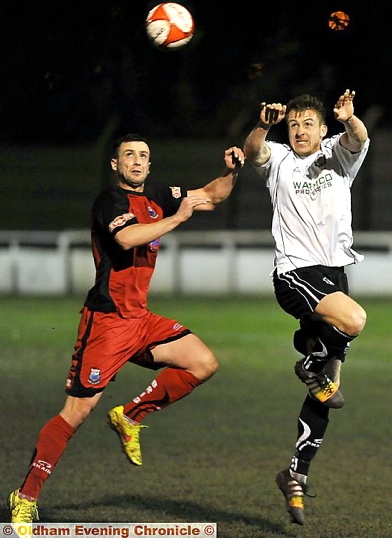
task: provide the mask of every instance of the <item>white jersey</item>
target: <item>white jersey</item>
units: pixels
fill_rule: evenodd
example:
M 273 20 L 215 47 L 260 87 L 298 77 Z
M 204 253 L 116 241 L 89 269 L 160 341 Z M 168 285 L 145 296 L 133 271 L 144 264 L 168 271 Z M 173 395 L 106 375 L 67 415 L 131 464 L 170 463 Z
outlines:
M 352 227 L 351 187 L 368 151 L 369 138 L 361 152 L 351 153 L 338 142 L 342 133 L 321 141 L 321 150 L 307 157 L 299 157 L 288 145 L 270 141 L 266 142 L 272 152 L 269 161 L 260 167 L 255 167 L 256 171 L 266 179 L 266 184 L 269 189 L 273 209 L 272 234 L 275 240 L 275 268 L 279 274 L 301 267 L 320 265 L 331 267 L 339 267 L 362 261 L 363 257 L 352 249 L 353 238 Z

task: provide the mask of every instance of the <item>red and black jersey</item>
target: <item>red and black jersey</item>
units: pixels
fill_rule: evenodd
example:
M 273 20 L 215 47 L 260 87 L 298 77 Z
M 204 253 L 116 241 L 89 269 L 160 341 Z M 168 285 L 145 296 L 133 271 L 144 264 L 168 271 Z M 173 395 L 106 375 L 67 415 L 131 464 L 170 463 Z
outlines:
M 187 194 L 181 188 L 150 184 L 146 184 L 143 193 L 129 191 L 117 186 L 98 195 L 93 204 L 91 227 L 92 250 L 96 271 L 95 285 L 89 290 L 85 303 L 88 309 L 103 312 L 118 312 L 121 316 L 127 318 L 144 316 L 147 304 L 147 294 L 155 266 L 159 245 L 159 240 L 127 250 L 122 249 L 114 239 L 117 232 L 128 226 L 138 223 L 150 223 L 175 214 L 182 199 Z

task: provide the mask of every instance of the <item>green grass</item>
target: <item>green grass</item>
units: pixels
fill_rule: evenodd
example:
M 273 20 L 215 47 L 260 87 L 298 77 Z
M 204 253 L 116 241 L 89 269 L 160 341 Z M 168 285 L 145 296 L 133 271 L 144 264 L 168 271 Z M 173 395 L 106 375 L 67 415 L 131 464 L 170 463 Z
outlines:
M 152 381 L 153 372 L 129 364 L 107 388 L 98 406 L 72 440 L 52 476 L 45 484 L 39 502 L 41 521 L 49 522 L 218 522 L 218 538 L 316 538 L 388 538 L 392 536 L 390 506 L 392 477 L 390 432 L 392 414 L 390 410 L 392 333 L 391 328 L 391 300 L 359 300 L 368 312 L 368 323 L 360 338 L 353 343 L 343 371 L 342 389 L 347 403 L 341 411 L 331 411 L 330 425 L 323 444 L 311 468 L 309 483 L 316 498 L 306 500 L 306 526 L 300 527 L 290 524 L 282 497 L 274 482 L 276 473 L 289 465 L 295 441 L 297 417 L 306 389 L 293 375 L 293 365 L 298 356 L 290 343 L 297 322 L 280 310 L 273 298 L 166 298 L 152 297 L 149 305 L 154 311 L 174 317 L 191 328 L 213 348 L 220 362 L 220 368 L 214 377 L 183 400 L 159 413 L 151 414 L 144 423 L 150 427 L 142 432 L 143 464 L 139 469 L 130 465 L 121 451 L 119 441 L 106 424 L 106 413 L 112 406 L 129 401 Z M 19 486 L 26 472 L 37 434 L 44 423 L 61 410 L 65 397 L 63 389 L 74 343 L 82 298 L 2 297 L 0 314 L 1 446 L 0 521 L 9 521 L 6 499 L 10 491 Z

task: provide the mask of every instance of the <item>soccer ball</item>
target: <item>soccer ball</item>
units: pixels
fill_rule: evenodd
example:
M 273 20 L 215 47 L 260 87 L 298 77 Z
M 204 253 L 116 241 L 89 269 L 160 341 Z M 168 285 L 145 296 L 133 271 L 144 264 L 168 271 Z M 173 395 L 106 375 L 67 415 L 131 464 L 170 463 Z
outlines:
M 147 34 L 152 43 L 157 47 L 163 49 L 178 49 L 189 43 L 193 36 L 194 30 L 194 21 L 192 15 L 185 7 L 177 3 L 167 2 L 159 4 L 149 11 L 145 22 Z
M 349 15 L 342 11 L 338 11 L 331 13 L 331 14 L 328 21 L 328 25 L 330 29 L 338 31 L 342 31 L 346 29 L 349 25 L 350 21 L 350 19 Z

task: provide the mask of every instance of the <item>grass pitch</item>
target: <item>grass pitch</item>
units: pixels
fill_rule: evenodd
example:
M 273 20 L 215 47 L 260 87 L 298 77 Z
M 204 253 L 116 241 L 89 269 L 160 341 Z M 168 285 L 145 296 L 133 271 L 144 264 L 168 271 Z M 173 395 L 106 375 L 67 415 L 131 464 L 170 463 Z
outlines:
M 306 498 L 306 526 L 299 527 L 289 522 L 282 495 L 275 485 L 275 473 L 289 465 L 296 437 L 297 417 L 306 389 L 293 374 L 293 366 L 298 357 L 291 344 L 292 334 L 298 324 L 280 309 L 273 298 L 186 298 L 152 297 L 149 302 L 152 310 L 177 319 L 191 328 L 213 348 L 221 365 L 215 376 L 185 399 L 158 413 L 151 414 L 144 422 L 150 427 L 142 432 L 143 467 L 138 468 L 129 464 L 121 450 L 119 440 L 105 422 L 108 409 L 138 395 L 152 380 L 154 373 L 128 364 L 106 390 L 98 406 L 72 440 L 52 476 L 45 484 L 39 502 L 41 522 L 218 522 L 218 538 L 352 538 L 390 538 L 392 534 L 390 503 L 392 497 L 391 434 L 391 298 L 358 300 L 368 312 L 368 323 L 362 335 L 353 343 L 342 373 L 342 390 L 347 401 L 343 410 L 331 410 L 329 430 L 311 469 L 308 481 L 315 498 Z M 19 486 L 27 469 L 38 432 L 45 422 L 61 410 L 65 397 L 63 388 L 75 339 L 82 298 L 2 297 L 0 314 L 1 444 L 0 521 L 10 521 L 6 503 L 9 492 Z

